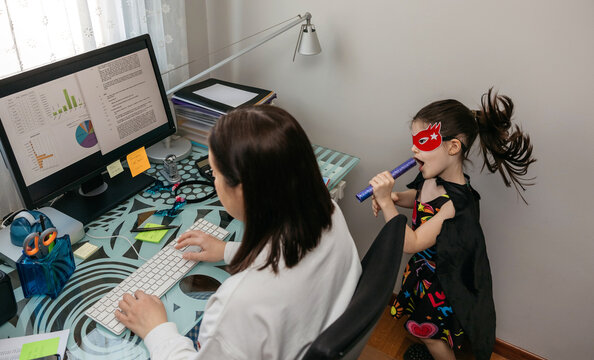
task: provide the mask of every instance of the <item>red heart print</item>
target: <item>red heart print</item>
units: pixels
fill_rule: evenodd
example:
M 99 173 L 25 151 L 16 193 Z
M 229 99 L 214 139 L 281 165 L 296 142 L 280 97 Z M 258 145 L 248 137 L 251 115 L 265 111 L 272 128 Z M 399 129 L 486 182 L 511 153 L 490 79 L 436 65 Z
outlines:
M 426 323 L 419 324 L 413 320 L 409 320 L 406 324 L 407 330 L 413 335 L 420 338 L 430 338 L 438 332 L 438 328 L 435 324 L 426 322 Z

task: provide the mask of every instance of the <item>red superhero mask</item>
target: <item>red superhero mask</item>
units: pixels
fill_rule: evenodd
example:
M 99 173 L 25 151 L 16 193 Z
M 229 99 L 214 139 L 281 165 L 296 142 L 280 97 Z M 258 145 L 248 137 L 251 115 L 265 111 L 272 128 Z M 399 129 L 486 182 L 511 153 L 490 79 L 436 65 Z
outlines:
M 440 133 L 441 124 L 440 122 L 435 124 L 430 125 L 424 130 L 419 131 L 418 133 L 412 136 L 413 140 L 413 144 L 421 151 L 432 151 L 436 149 L 441 145 L 442 141 L 442 137 Z

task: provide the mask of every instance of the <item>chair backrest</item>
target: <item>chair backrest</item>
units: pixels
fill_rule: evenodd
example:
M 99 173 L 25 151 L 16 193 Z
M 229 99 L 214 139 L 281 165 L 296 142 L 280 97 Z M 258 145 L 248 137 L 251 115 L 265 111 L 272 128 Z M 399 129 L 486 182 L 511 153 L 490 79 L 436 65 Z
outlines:
M 389 302 L 399 270 L 402 256 L 406 223 L 406 216 L 398 215 L 385 224 L 366 254 L 362 261 L 362 273 L 352 299 L 342 315 L 336 320 L 316 338 L 304 356 L 302 360 L 314 360 L 357 359 L 364 347 L 371 333 Z

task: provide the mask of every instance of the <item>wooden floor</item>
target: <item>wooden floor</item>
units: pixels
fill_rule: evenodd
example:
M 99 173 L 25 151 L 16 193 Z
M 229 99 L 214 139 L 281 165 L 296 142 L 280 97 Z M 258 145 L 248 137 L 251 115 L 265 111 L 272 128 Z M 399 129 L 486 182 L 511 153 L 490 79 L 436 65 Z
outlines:
M 390 315 L 388 306 L 386 309 L 361 355 L 358 360 L 401 360 L 404 353 L 410 345 L 419 341 L 404 329 L 404 318 L 396 320 Z M 460 360 L 468 360 L 473 359 L 473 356 L 466 352 L 461 353 L 456 353 L 456 358 Z M 508 360 L 508 359 L 493 353 L 491 360 Z

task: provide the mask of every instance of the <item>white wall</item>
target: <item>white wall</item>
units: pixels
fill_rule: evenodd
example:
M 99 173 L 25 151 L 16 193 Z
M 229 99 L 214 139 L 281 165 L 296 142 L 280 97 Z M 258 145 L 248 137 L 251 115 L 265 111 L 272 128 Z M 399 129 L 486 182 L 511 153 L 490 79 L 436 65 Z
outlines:
M 407 123 L 421 107 L 437 99 L 456 98 L 474 109 L 478 106 L 481 94 L 492 86 L 513 99 L 516 105 L 516 120 L 531 136 L 538 161 L 529 171 L 538 183 L 525 194 L 530 206 L 524 205 L 512 189 L 506 189 L 498 175 L 481 174 L 479 158 L 469 170 L 474 187 L 482 194 L 482 221 L 491 262 L 497 313 L 497 337 L 549 359 L 592 359 L 594 274 L 594 243 L 590 224 L 594 199 L 591 188 L 594 178 L 590 134 L 594 133 L 594 3 L 590 0 L 555 2 L 453 0 L 449 1 L 257 0 L 244 1 L 210 0 L 206 2 L 209 47 L 212 51 L 305 11 L 311 12 L 323 47 L 323 53 L 314 57 L 298 57 L 293 64 L 291 60 L 297 35 L 295 28 L 242 57 L 215 74 L 224 79 L 276 90 L 279 95 L 278 104 L 288 110 L 302 123 L 312 142 L 358 156 L 362 161 L 347 177 L 346 198 L 340 203 L 362 255 L 383 223 L 371 215 L 369 204 L 359 204 L 353 196 L 379 171 L 390 169 L 410 156 L 411 138 Z M 399 190 L 416 175 L 411 172 L 396 183 Z M 221 52 L 213 61 L 228 55 L 232 52 Z

